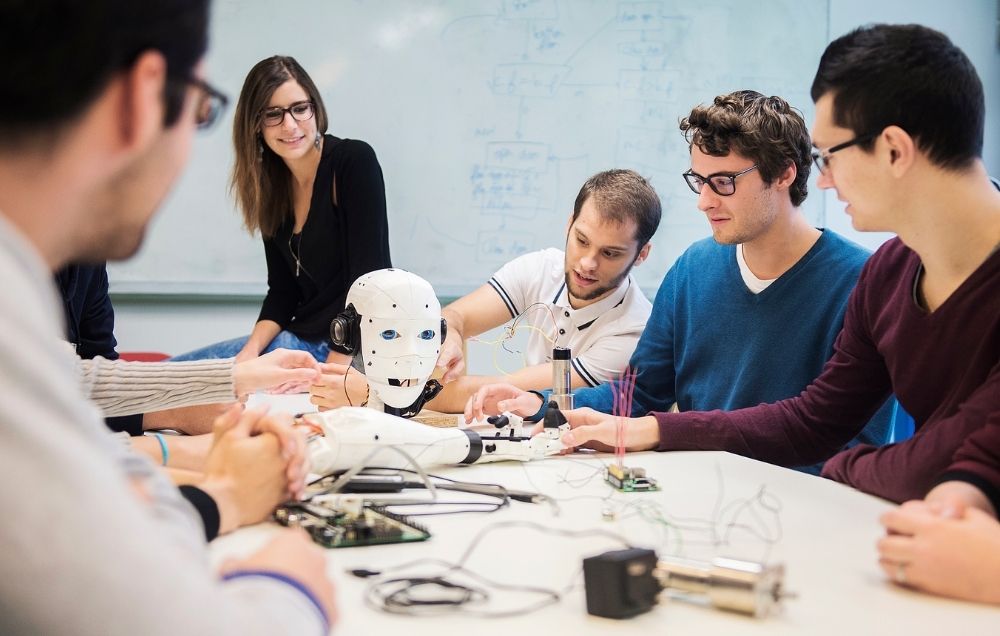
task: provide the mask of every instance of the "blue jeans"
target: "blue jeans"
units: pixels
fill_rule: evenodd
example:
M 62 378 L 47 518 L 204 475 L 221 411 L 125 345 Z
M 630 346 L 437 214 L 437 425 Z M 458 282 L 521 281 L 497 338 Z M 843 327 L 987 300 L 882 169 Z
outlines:
M 330 351 L 329 343 L 324 339 L 318 341 L 306 340 L 290 332 L 282 330 L 261 353 L 267 353 L 277 348 L 281 348 L 306 351 L 320 362 L 325 362 Z M 184 361 L 235 357 L 247 343 L 249 336 L 242 337 L 220 342 L 186 353 L 171 358 L 172 361 Z

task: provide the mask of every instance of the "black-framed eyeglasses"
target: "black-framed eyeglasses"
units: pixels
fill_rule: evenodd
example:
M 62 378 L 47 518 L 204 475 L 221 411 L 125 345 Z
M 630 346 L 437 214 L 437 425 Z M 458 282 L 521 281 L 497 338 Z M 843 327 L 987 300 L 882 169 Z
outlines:
M 261 110 L 261 121 L 264 126 L 271 127 L 279 125 L 284 121 L 285 114 L 290 113 L 293 119 L 300 122 L 310 120 L 314 115 L 314 105 L 312 101 L 301 101 L 291 104 L 288 108 L 278 107 L 268 107 Z
M 852 139 L 824 150 L 815 149 L 811 155 L 814 162 L 820 172 L 824 174 L 828 171 L 830 156 L 839 151 L 855 145 L 867 142 L 881 134 L 881 131 L 858 136 Z
M 736 173 L 726 172 L 713 173 L 707 176 L 702 176 L 690 170 L 682 174 L 682 176 L 690 189 L 696 194 L 700 194 L 705 184 L 707 184 L 713 192 L 721 196 L 729 196 L 735 193 L 735 179 L 759 167 L 756 163 L 748 168 Z
M 194 77 L 188 77 L 185 82 L 201 90 L 202 96 L 196 107 L 196 124 L 198 129 L 205 130 L 211 128 L 218 120 L 224 111 L 229 101 L 227 96 L 200 78 Z

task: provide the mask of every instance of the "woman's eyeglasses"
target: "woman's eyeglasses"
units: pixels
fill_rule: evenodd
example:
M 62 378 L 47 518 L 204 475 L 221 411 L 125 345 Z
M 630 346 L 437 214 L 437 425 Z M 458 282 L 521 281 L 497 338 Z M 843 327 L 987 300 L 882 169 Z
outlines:
M 302 122 L 310 119 L 314 116 L 314 106 L 312 101 L 302 101 L 294 103 L 287 108 L 279 107 L 272 107 L 264 108 L 261 112 L 261 121 L 264 126 L 269 127 L 280 125 L 284 120 L 286 113 L 291 114 L 292 118 L 296 121 Z

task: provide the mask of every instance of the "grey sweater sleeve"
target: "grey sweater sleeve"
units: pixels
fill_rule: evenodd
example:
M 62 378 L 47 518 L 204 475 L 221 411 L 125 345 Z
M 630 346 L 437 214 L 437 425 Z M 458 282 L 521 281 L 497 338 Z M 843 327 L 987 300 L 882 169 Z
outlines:
M 9 231 L 0 214 L 0 271 L 5 272 L 5 294 L 0 297 L 0 436 L 0 507 L 11 516 L 0 527 L 0 634 L 148 635 L 205 634 L 321 634 L 326 626 L 315 605 L 292 584 L 261 577 L 222 582 L 210 566 L 202 529 L 194 510 L 150 463 L 133 456 L 106 432 L 97 408 L 82 395 L 72 356 L 61 341 L 60 311 L 51 276 L 44 263 Z
M 179 407 L 235 401 L 232 378 L 233 358 L 177 362 L 129 362 L 98 357 L 91 360 L 78 359 L 77 368 L 84 393 L 109 417 L 151 412 Z

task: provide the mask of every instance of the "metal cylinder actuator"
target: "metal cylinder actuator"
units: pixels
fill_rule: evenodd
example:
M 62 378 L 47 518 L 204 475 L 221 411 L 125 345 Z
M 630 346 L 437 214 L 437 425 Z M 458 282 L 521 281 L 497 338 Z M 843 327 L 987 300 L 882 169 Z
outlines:
M 784 576 L 784 565 L 766 565 L 759 563 L 727 558 L 717 558 L 708 563 L 677 559 L 660 560 L 654 574 L 664 589 L 702 597 L 716 608 L 760 617 L 770 614 L 778 607 L 783 596 L 782 587 Z
M 574 409 L 574 402 L 572 392 L 571 359 L 571 349 L 562 347 L 554 347 L 552 358 L 552 368 L 553 374 L 551 400 L 556 402 L 558 408 L 562 411 Z

